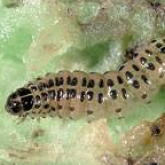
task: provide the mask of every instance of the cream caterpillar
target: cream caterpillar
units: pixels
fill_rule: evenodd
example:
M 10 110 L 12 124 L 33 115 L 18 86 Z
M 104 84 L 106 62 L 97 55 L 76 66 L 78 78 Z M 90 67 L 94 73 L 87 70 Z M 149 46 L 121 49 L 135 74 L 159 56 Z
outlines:
M 122 117 L 129 110 L 128 106 L 132 104 L 136 101 L 147 103 L 151 99 L 152 95 L 158 91 L 165 82 L 165 38 L 153 40 L 148 44 L 139 49 L 132 54 L 132 59 L 127 61 L 124 65 L 122 65 L 118 71 L 108 71 L 102 74 L 100 73 L 86 73 L 82 71 L 61 71 L 57 73 L 47 73 L 44 77 L 35 79 L 24 86 L 18 89 L 9 96 L 6 103 L 6 108 L 9 113 L 22 117 L 31 116 L 32 118 L 36 117 L 57 116 L 61 118 L 68 118 L 75 119 L 84 116 L 89 116 L 92 118 L 98 118 L 105 117 L 110 118 L 114 116 Z

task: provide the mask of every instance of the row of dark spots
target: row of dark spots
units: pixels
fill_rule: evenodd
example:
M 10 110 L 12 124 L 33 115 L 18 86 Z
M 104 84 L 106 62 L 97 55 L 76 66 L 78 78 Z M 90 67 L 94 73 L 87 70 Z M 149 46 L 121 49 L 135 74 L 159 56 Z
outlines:
M 141 57 L 140 60 L 140 61 L 142 65 L 146 65 L 146 68 L 149 70 L 154 71 L 155 69 L 155 65 L 152 63 L 147 63 L 147 59 L 145 57 Z
M 90 101 L 92 101 L 94 97 L 94 92 L 90 91 L 87 92 L 87 93 L 83 91 L 82 91 L 80 95 L 80 101 L 83 102 L 87 96 L 87 99 Z M 111 89 L 109 94 L 111 99 L 113 100 L 117 99 L 118 95 L 118 93 L 116 89 Z M 97 95 L 97 99 L 98 103 L 102 103 L 103 101 L 103 96 L 104 98 L 103 93 L 98 93 Z M 127 99 L 128 95 L 126 90 L 127 89 L 123 88 L 121 90 L 122 95 L 124 99 Z
M 137 65 L 133 64 L 132 63 L 132 68 L 136 71 L 140 71 L 140 69 Z M 123 70 L 125 67 L 125 65 L 122 65 L 119 69 L 119 71 Z
M 118 91 L 114 89 L 110 91 L 110 96 L 113 100 L 117 99 L 118 95 Z M 122 96 L 125 100 L 126 98 L 127 100 L 128 96 L 127 92 L 125 88 L 122 88 L 121 91 Z
M 81 85 L 84 87 L 88 86 L 86 87 L 90 88 L 94 88 L 95 84 L 95 83 L 94 79 L 90 79 L 87 83 L 87 79 L 84 77 L 83 79 L 82 77 Z M 78 84 L 78 78 L 76 77 L 71 78 L 70 75 L 67 79 L 67 85 L 73 86 L 77 86 Z M 64 84 L 64 81 L 62 77 L 61 76 L 60 81 L 57 77 L 56 80 L 56 85 L 59 86 Z M 101 88 L 104 87 L 104 81 L 101 79 L 99 83 L 99 87 Z
M 107 79 L 107 86 L 109 87 L 113 87 L 115 85 L 113 80 L 111 79 Z M 123 80 L 121 76 L 117 75 L 117 78 L 116 76 L 118 83 L 119 84 L 123 84 Z
M 138 53 L 136 52 L 137 46 L 136 47 L 129 50 L 126 50 L 125 56 L 127 60 L 128 59 L 132 60 L 138 56 Z
M 152 71 L 154 71 L 156 69 L 154 64 L 152 63 L 147 63 L 147 61 L 144 57 L 141 57 L 140 61 L 141 59 L 141 64 L 144 64 L 142 65 L 147 64 L 147 67 L 146 68 Z M 162 59 L 158 56 L 155 56 L 155 59 L 158 64 L 162 65 L 163 63 Z M 164 75 L 165 74 L 160 74 L 159 78 L 160 77 L 161 79 Z
M 132 83 L 131 84 L 135 89 L 139 89 L 140 88 L 140 84 L 139 81 L 135 80 L 133 80 L 133 74 L 130 72 L 128 71 L 124 74 L 126 74 L 126 79 L 128 80 L 132 79 Z M 143 74 L 142 73 L 141 78 L 142 80 L 145 84 L 150 85 L 150 82 L 148 78 Z M 126 90 L 122 89 L 122 93 L 124 98 L 127 96 L 128 96 L 126 92 Z M 147 94 L 145 93 L 141 95 L 142 100 L 143 99 L 146 99 L 147 98 Z
M 133 80 L 133 74 L 131 72 L 127 71 L 126 70 L 125 76 L 126 74 L 126 78 L 127 80 L 131 80 L 132 78 L 132 85 L 133 87 L 138 89 L 139 87 L 140 89 L 140 85 L 138 81 L 137 80 Z M 150 85 L 149 79 L 143 74 L 142 73 L 141 78 L 142 80 L 145 84 Z
M 42 91 L 46 89 L 47 91 L 50 88 L 54 87 L 54 85 L 57 84 L 55 85 L 59 86 L 64 84 L 64 81 L 62 77 L 60 79 L 56 78 L 56 83 L 54 84 L 54 81 L 51 79 L 48 80 L 48 84 L 45 84 L 47 83 L 41 81 L 41 82 L 38 83 L 38 89 L 36 85 L 33 85 L 30 87 L 33 92 L 37 91 L 39 88 L 39 91 Z M 84 87 L 86 86 L 88 88 L 94 88 L 96 84 L 95 85 L 95 81 L 94 79 L 90 79 L 87 84 L 87 79 L 85 78 L 82 79 L 82 84 L 80 84 Z M 78 84 L 78 79 L 76 77 L 71 80 L 70 75 L 67 79 L 68 85 L 75 86 Z M 98 84 L 98 85 L 100 88 L 104 88 L 105 84 L 105 81 L 102 79 L 101 78 Z M 107 82 L 107 86 L 112 87 L 114 85 L 114 81 L 112 79 L 108 79 Z M 123 80 L 121 76 L 118 75 L 117 78 L 117 80 L 119 84 L 123 84 Z M 138 70 L 138 67 L 134 65 L 133 67 L 137 70 Z
M 51 90 L 46 93 L 47 92 L 42 92 L 40 96 L 38 94 L 35 98 L 35 108 L 39 109 L 42 103 L 44 106 L 44 104 L 49 102 L 49 100 L 56 100 L 58 103 L 64 96 L 64 91 L 61 87 L 59 90 L 55 91 L 56 90 Z M 84 92 L 83 90 L 80 94 L 80 101 L 83 102 L 86 98 L 87 96 L 88 101 L 92 101 L 94 98 L 94 92 L 92 91 Z M 77 93 L 75 89 L 67 89 L 66 92 L 66 98 L 67 100 L 75 98 L 77 95 Z M 97 98 L 98 102 L 98 103 L 102 103 L 103 101 L 103 93 L 99 93 Z
M 56 77 L 55 80 L 55 82 L 51 79 L 48 80 L 48 84 L 45 84 L 47 83 L 41 81 L 41 82 L 38 83 L 38 89 L 41 91 L 47 88 L 51 88 L 51 87 L 64 85 L 64 81 L 63 77 Z M 84 87 L 93 88 L 95 87 L 95 83 L 94 79 L 90 79 L 87 83 L 87 79 L 84 77 L 83 79 L 82 77 L 81 85 Z M 76 86 L 78 85 L 78 78 L 76 77 L 71 78 L 70 76 L 68 77 L 67 78 L 66 82 L 67 84 L 65 85 Z M 103 88 L 104 87 L 104 83 L 103 79 L 100 79 L 99 84 L 98 84 L 100 88 Z M 36 87 L 34 87 L 35 89 L 33 90 L 37 90 Z
M 128 81 L 131 80 L 131 84 L 134 88 L 139 89 L 140 87 L 140 85 L 138 81 L 134 79 L 133 80 L 133 75 L 130 71 L 126 71 L 125 74 L 126 78 Z
M 86 97 L 88 101 L 92 101 L 93 100 L 95 96 L 93 95 L 95 95 L 93 91 L 89 91 L 85 92 L 86 91 L 82 91 L 80 94 L 80 101 L 83 102 L 86 100 Z M 103 96 L 104 98 L 103 93 L 98 93 L 97 96 L 97 102 L 101 104 L 103 101 Z
M 54 86 L 53 81 L 51 78 L 48 82 L 48 86 L 45 82 L 39 82 L 38 87 L 39 90 L 42 91 L 46 89 L 50 89 L 47 87 L 52 87 Z M 82 82 L 82 86 L 86 86 L 84 85 L 87 84 L 87 88 L 94 88 L 95 86 L 95 81 L 92 79 L 89 80 L 88 85 L 86 82 L 86 78 L 81 79 L 83 80 Z M 114 83 L 112 79 L 108 79 L 107 82 L 107 86 L 111 87 L 115 84 Z M 99 84 L 98 84 L 100 88 L 103 88 L 105 86 L 104 81 L 103 79 L 100 79 Z M 37 86 L 35 85 L 33 85 L 30 87 L 33 92 L 37 91 Z M 123 81 L 121 77 L 119 76 L 117 76 L 118 83 L 121 84 L 123 83 Z M 72 84 L 71 82 L 71 86 L 75 86 L 76 79 L 73 79 Z M 61 79 L 60 81 L 62 82 Z M 59 86 L 59 83 L 58 84 Z
M 35 98 L 35 108 L 38 108 L 36 109 L 40 108 L 41 105 L 45 105 L 45 104 L 49 103 L 50 100 L 56 100 L 57 102 L 61 100 L 63 98 L 64 94 L 64 91 L 61 87 L 60 89 L 56 91 L 54 90 L 50 90 L 47 92 L 42 92 L 40 96 L 38 94 Z M 68 97 L 70 98 L 74 98 L 76 95 L 76 90 L 74 89 L 67 89 L 67 95 L 66 99 L 68 99 Z M 43 107 L 47 109 L 49 107 L 46 105 L 47 106 Z
M 61 88 L 57 91 L 57 95 L 55 92 L 51 91 L 51 93 L 53 96 L 50 95 L 50 91 L 49 90 L 48 94 L 44 93 L 41 93 L 41 99 L 42 97 L 43 101 L 47 101 L 49 96 L 49 98 L 52 97 L 52 99 L 56 97 L 57 102 L 58 101 L 62 100 L 60 99 L 63 98 L 64 94 L 64 92 L 62 88 Z M 82 91 L 80 95 L 80 101 L 83 102 L 87 96 L 88 101 L 92 101 L 94 98 L 94 92 L 92 91 L 88 91 L 86 92 Z M 75 98 L 77 95 L 77 93 L 75 89 L 67 89 L 66 92 L 66 98 L 67 100 Z M 103 101 L 103 95 L 104 94 L 100 93 L 98 95 L 98 103 L 102 103 Z

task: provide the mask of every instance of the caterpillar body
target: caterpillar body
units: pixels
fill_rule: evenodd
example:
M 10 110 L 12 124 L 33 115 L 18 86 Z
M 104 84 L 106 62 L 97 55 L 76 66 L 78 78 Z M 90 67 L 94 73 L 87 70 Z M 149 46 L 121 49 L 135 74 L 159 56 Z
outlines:
M 82 71 L 75 71 L 71 72 L 67 71 L 61 71 L 57 73 L 48 73 L 45 77 L 36 79 L 30 82 L 21 88 L 18 89 L 9 96 L 6 103 L 6 108 L 9 113 L 22 117 L 25 117 L 29 115 L 32 117 L 39 116 L 43 117 L 50 116 L 58 116 L 62 118 L 70 118 L 72 119 L 84 116 L 90 116 L 90 118 L 98 118 L 105 117 L 110 118 L 114 116 L 122 117 L 126 111 L 127 114 L 129 105 L 133 104 L 136 100 L 147 102 L 150 100 L 153 93 L 157 92 L 164 83 L 165 85 L 165 38 L 154 40 L 132 53 L 132 59 L 123 64 L 118 71 L 108 71 L 102 74 L 98 73 L 86 73 Z

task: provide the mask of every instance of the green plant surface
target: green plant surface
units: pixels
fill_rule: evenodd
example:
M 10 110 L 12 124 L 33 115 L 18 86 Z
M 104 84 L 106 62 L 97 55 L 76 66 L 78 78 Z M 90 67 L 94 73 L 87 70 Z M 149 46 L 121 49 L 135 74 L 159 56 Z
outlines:
M 126 50 L 147 42 L 152 38 L 159 37 L 164 35 L 165 20 L 164 13 L 161 8 L 155 11 L 147 1 L 115 0 L 108 1 L 96 0 L 87 1 L 59 0 L 37 0 L 11 1 L 0 0 L 0 7 L 0 92 L 0 164 L 5 165 L 13 165 L 15 164 L 24 165 L 28 164 L 33 165 L 41 164 L 46 165 L 65 165 L 86 164 L 91 165 L 102 164 L 104 160 L 104 155 L 109 154 L 114 162 L 112 165 L 121 165 L 120 161 L 113 154 L 113 143 L 117 144 L 120 137 L 133 126 L 145 120 L 153 120 L 160 116 L 164 111 L 165 104 L 164 100 L 165 92 L 161 91 L 150 104 L 133 103 L 131 112 L 126 119 L 118 120 L 114 119 L 107 122 L 102 120 L 89 124 L 84 119 L 69 121 L 56 118 L 49 118 L 43 119 L 39 122 L 28 118 L 25 121 L 18 124 L 19 119 L 7 113 L 4 107 L 8 95 L 16 89 L 35 77 L 42 76 L 48 72 L 56 72 L 60 70 L 81 70 L 89 72 L 94 71 L 103 73 L 108 70 L 116 70 L 123 63 L 125 59 L 124 55 Z M 161 5 L 165 5 L 164 1 L 160 1 Z

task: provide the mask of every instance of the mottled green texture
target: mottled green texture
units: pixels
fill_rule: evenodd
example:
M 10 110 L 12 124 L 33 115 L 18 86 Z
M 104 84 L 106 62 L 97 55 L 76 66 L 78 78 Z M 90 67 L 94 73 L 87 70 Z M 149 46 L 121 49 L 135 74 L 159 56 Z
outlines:
M 75 1 L 71 0 L 55 1 L 48 1 L 27 0 L 20 4 L 15 1 L 7 1 L 3 0 L 3 4 L 0 0 L 0 92 L 0 160 L 0 164 L 11 165 L 15 162 L 22 165 L 28 164 L 32 165 L 43 164 L 69 165 L 82 164 L 99 164 L 79 142 L 82 127 L 86 125 L 86 121 L 82 120 L 78 121 L 66 121 L 63 123 L 62 119 L 52 118 L 42 119 L 40 123 L 35 120 L 28 119 L 24 122 L 18 125 L 14 117 L 6 113 L 4 106 L 8 94 L 32 78 L 47 72 L 55 72 L 62 69 L 75 70 L 95 71 L 102 72 L 109 70 L 116 69 L 123 61 L 123 55 L 126 49 L 131 48 L 142 42 L 146 42 L 152 38 L 161 36 L 165 34 L 164 30 L 165 24 L 164 17 L 165 13 L 161 10 L 155 11 L 147 1 L 118 0 L 104 1 L 100 0 L 90 1 Z M 154 119 L 159 116 L 164 109 L 164 92 L 161 92 L 156 100 L 149 105 L 137 106 L 134 114 L 130 114 L 129 120 L 117 120 L 109 121 L 109 129 L 114 141 L 117 142 L 119 136 L 133 125 L 137 124 L 144 119 Z M 25 152 L 32 153 L 34 152 L 27 148 L 34 142 L 45 145 L 49 145 L 55 147 L 50 149 L 41 148 L 40 152 L 29 155 L 25 154 L 25 158 L 16 157 L 12 155 L 7 155 L 10 153 L 9 149 L 13 149 L 12 151 L 20 154 Z M 32 140 L 31 133 L 39 127 L 44 130 L 44 134 Z M 22 149 L 25 151 L 15 151 L 15 149 Z

